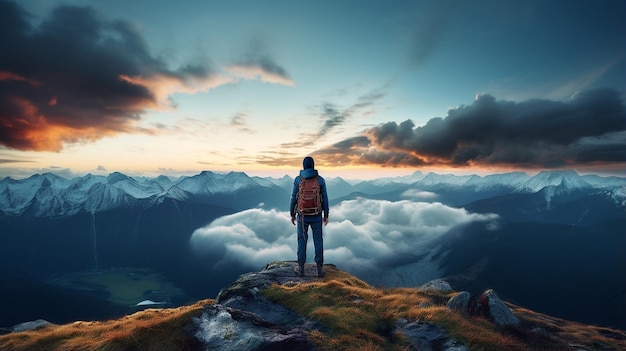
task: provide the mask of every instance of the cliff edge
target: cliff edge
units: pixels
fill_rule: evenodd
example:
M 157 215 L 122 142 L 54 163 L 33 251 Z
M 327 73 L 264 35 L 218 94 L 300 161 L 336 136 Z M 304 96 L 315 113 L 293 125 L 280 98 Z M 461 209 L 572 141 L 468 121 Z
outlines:
M 282 261 L 270 263 L 259 271 L 241 275 L 235 282 L 221 290 L 215 300 L 204 300 L 188 306 L 166 309 L 149 309 L 115 320 L 99 322 L 77 322 L 65 325 L 38 324 L 40 329 L 15 331 L 0 337 L 0 349 L 5 350 L 311 350 L 442 350 L 453 351 L 476 350 L 626 350 L 626 333 L 622 331 L 580 324 L 537 313 L 501 300 L 492 289 L 474 298 L 468 292 L 454 292 L 446 282 L 440 280 L 415 288 L 376 288 L 332 265 L 325 265 L 325 277 L 317 278 L 314 265 L 307 265 L 305 277 L 297 276 L 295 262 Z

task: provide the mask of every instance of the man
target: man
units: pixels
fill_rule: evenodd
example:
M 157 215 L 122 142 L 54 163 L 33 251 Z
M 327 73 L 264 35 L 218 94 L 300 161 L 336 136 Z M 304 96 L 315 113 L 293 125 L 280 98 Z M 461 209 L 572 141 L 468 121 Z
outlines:
M 306 260 L 306 250 L 308 238 L 308 228 L 311 227 L 315 249 L 315 256 L 314 260 L 317 265 L 317 271 L 318 277 L 322 277 L 324 273 L 322 268 L 324 260 L 323 253 L 322 223 L 327 226 L 329 213 L 329 207 L 325 181 L 323 177 L 319 176 L 318 171 L 314 169 L 314 158 L 306 156 L 303 161 L 303 170 L 301 170 L 299 176 L 295 178 L 291 198 L 290 209 L 291 221 L 295 226 L 297 221 L 297 229 L 298 249 L 297 254 L 300 276 L 304 276 L 304 267 Z M 301 184 L 304 182 L 316 182 L 317 183 L 308 183 L 307 186 L 318 187 L 320 198 L 317 211 L 308 209 L 302 209 L 302 202 L 300 198 Z

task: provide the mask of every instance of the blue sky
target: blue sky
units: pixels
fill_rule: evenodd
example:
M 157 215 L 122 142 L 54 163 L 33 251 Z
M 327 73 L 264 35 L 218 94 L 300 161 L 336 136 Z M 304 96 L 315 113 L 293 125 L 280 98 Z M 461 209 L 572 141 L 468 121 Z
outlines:
M 485 173 L 515 170 L 567 169 L 624 175 L 626 163 L 626 3 L 622 1 L 230 1 L 108 1 L 0 0 L 3 56 L 0 60 L 0 176 L 22 177 L 47 171 L 70 175 L 119 171 L 132 175 L 194 174 L 202 170 L 225 171 L 233 170 L 264 175 L 291 174 L 300 167 L 303 156 L 314 155 L 317 168 L 331 174 L 365 178 L 428 170 L 464 173 Z

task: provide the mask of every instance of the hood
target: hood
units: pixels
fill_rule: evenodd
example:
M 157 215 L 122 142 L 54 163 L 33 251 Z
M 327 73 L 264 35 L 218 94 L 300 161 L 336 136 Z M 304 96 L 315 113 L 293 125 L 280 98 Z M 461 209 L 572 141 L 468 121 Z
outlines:
M 318 175 L 318 171 L 310 168 L 306 168 L 308 169 L 300 170 L 300 176 L 305 179 L 314 177 Z

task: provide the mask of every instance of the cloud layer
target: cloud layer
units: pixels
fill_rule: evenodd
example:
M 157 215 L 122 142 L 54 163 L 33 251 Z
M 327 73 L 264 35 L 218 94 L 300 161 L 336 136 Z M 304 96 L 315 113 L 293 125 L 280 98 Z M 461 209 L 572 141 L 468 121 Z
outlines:
M 479 95 L 472 105 L 450 109 L 446 118 L 432 118 L 423 126 L 416 127 L 410 119 L 400 123 L 390 122 L 371 128 L 362 135 L 336 143 L 331 147 L 316 151 L 319 161 L 328 165 L 349 163 L 400 166 L 441 165 L 456 166 L 487 165 L 533 167 L 557 167 L 571 165 L 626 162 L 626 109 L 617 91 L 610 89 L 599 89 L 576 94 L 572 99 L 563 102 L 536 99 L 520 102 L 498 101 L 491 95 Z
M 497 214 L 474 214 L 462 209 L 448 207 L 440 203 L 433 203 L 402 201 L 394 202 L 364 199 L 358 199 L 343 202 L 331 209 L 332 220 L 324 230 L 325 261 L 354 272 L 374 267 L 390 267 L 409 262 L 428 251 L 434 241 L 452 230 L 473 222 L 483 222 L 488 223 L 497 220 Z M 296 260 L 296 228 L 291 224 L 287 213 L 257 209 L 252 209 L 217 219 L 209 225 L 194 232 L 190 240 L 193 250 L 209 265 L 223 267 L 235 265 L 254 269 L 276 260 Z M 310 238 L 308 248 L 308 261 L 312 263 L 313 253 L 313 242 Z

